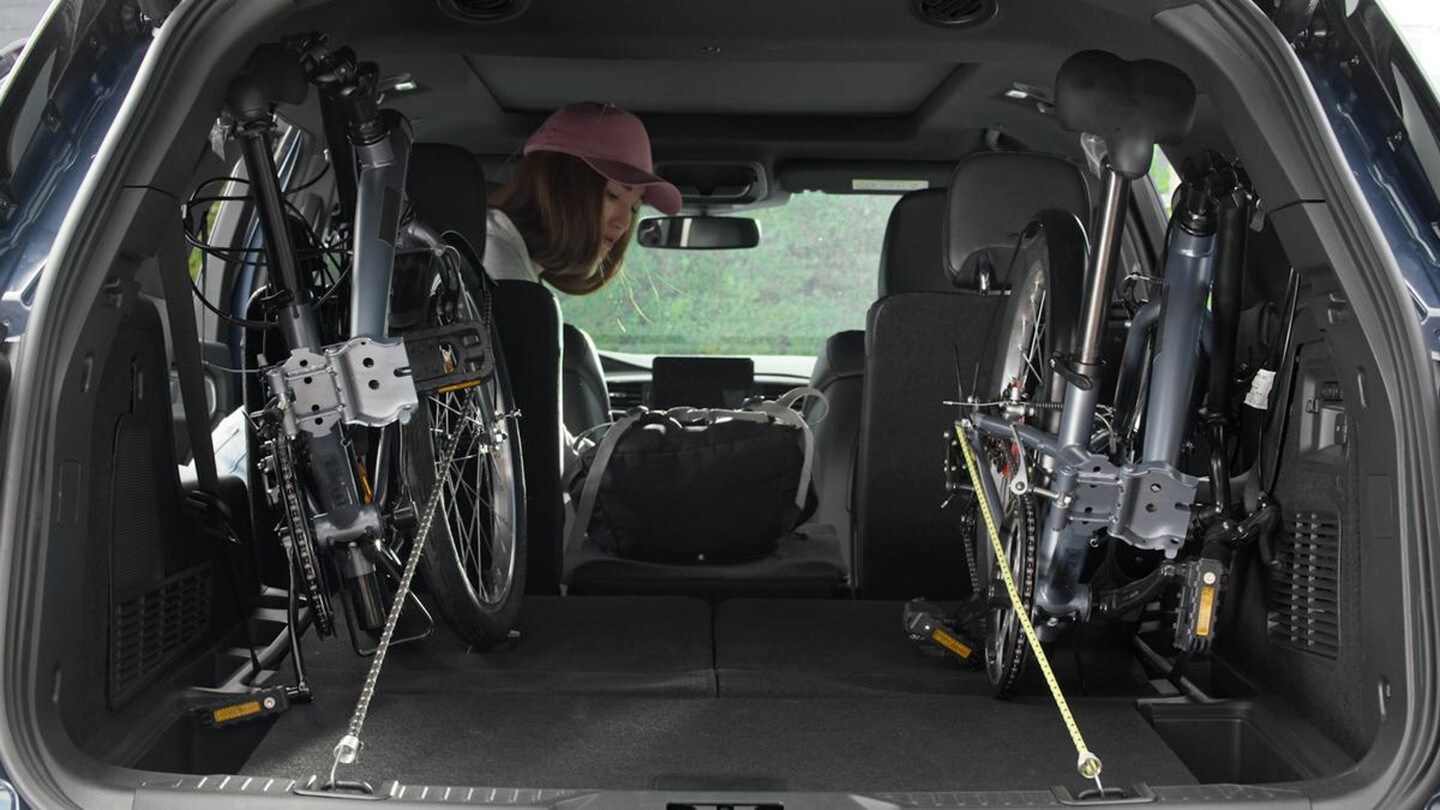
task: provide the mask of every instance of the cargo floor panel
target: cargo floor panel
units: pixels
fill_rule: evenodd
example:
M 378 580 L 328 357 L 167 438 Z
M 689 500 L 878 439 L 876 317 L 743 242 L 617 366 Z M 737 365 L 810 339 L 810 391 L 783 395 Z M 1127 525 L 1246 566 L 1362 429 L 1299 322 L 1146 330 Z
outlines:
M 1026 698 L 1006 703 L 975 696 L 856 699 L 844 701 L 773 698 L 650 698 L 570 695 L 386 694 L 383 680 L 364 730 L 365 745 L 358 764 L 343 771 L 347 778 L 427 784 L 540 785 L 598 789 L 699 788 L 722 786 L 754 790 L 1001 790 L 1060 784 L 1083 789 L 1074 772 L 1075 753 L 1053 706 L 1047 700 Z M 1104 757 L 1107 780 L 1117 783 L 1190 784 L 1196 780 L 1126 699 L 1083 699 L 1073 706 L 1091 747 Z M 350 710 L 349 695 L 334 694 L 286 713 L 242 771 L 244 775 L 300 777 L 329 771 L 333 746 L 345 732 Z
M 436 616 L 436 627 L 431 637 L 392 647 L 387 655 L 380 691 L 506 693 L 524 692 L 669 696 L 712 696 L 716 693 L 711 634 L 711 607 L 703 600 L 681 597 L 598 597 L 572 598 L 531 596 L 526 599 L 517 640 L 484 653 L 474 651 Z M 356 656 L 343 632 L 320 643 L 308 635 L 305 643 L 307 672 L 312 679 L 338 688 L 362 680 L 370 659 Z
M 708 788 L 811 790 L 951 790 L 1008 789 L 1074 782 L 1074 751 L 1054 707 L 1042 693 L 1002 703 L 989 697 L 985 676 L 919 650 L 902 630 L 902 603 L 739 599 L 714 606 L 692 599 L 664 597 L 543 597 L 527 599 L 520 640 L 484 654 L 475 653 L 441 626 L 430 639 L 394 648 L 386 663 L 367 722 L 357 778 L 438 784 L 556 785 L 601 789 Z M 342 638 L 306 644 L 316 703 L 294 707 L 281 718 L 242 770 L 245 774 L 299 777 L 328 770 L 333 746 L 343 734 L 369 660 L 354 655 Z M 1137 711 L 1132 698 L 1144 695 L 1144 680 L 1131 677 L 1132 660 L 1115 666 L 1134 690 L 1124 698 L 1090 697 L 1075 689 L 1073 705 L 1088 740 L 1117 782 L 1194 783 L 1194 778 Z
M 931 645 L 912 642 L 902 625 L 903 602 L 747 599 L 720 603 L 715 608 L 715 666 L 721 696 L 826 697 L 933 695 L 950 694 L 991 695 L 987 679 Z M 1105 637 L 1092 638 L 1070 633 L 1050 648 L 1051 662 L 1068 695 L 1107 697 L 1140 697 L 1151 693 L 1146 674 L 1129 651 Z M 1022 683 L 1022 695 L 1049 695 L 1038 675 Z

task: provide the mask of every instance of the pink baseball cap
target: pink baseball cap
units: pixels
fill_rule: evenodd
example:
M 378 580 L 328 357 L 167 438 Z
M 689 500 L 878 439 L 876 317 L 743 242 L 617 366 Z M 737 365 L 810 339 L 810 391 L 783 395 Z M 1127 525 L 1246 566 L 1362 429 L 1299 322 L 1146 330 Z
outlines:
M 682 199 L 677 187 L 654 174 L 648 133 L 638 117 L 611 104 L 584 102 L 563 107 L 553 112 L 525 144 L 523 154 L 541 151 L 559 152 L 577 157 L 607 179 L 629 186 L 644 187 L 643 201 L 669 216 L 678 213 L 682 206 Z

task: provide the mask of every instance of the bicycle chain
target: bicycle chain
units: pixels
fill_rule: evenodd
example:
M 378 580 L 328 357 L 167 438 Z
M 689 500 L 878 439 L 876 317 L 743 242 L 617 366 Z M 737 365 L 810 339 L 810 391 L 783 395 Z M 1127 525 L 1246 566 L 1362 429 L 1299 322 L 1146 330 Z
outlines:
M 1023 568 L 1016 586 L 1022 597 L 1029 596 L 1033 602 L 1038 563 L 1037 544 L 1037 508 L 1033 495 L 1016 496 L 1015 506 L 1017 511 L 1009 519 L 1024 522 L 1020 525 L 1026 530 L 1020 550 L 1023 555 Z M 1012 664 L 1003 675 L 1002 683 L 997 686 L 999 695 L 1006 696 L 1014 693 L 1027 667 L 1029 659 L 1025 656 L 1028 643 L 1024 632 L 1017 635 L 1013 646 L 1008 652 Z M 1012 605 L 1012 610 L 1019 612 L 1028 608 L 1023 605 Z M 1015 527 L 1002 524 L 1008 535 L 1015 531 Z
M 276 476 L 284 504 L 288 526 L 281 526 L 282 542 L 288 542 L 293 549 L 298 562 L 317 634 L 322 637 L 334 634 L 334 620 L 321 578 L 319 564 L 298 488 L 298 477 L 292 448 L 288 439 L 276 436 L 268 441 L 276 466 Z
M 965 540 L 962 544 L 968 569 L 972 596 L 981 596 L 981 581 L 980 574 L 977 568 L 977 560 L 975 544 L 979 542 L 979 536 L 975 519 L 978 508 L 978 498 L 982 496 L 978 492 L 973 494 L 968 502 L 963 504 L 960 520 L 962 536 Z

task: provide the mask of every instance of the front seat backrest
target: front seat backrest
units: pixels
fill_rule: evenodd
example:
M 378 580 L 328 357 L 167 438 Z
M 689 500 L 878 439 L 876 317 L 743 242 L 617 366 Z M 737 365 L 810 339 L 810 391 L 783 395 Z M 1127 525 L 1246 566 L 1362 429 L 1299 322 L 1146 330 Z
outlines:
M 853 491 L 856 446 L 859 432 L 865 356 L 865 331 L 849 330 L 832 335 L 824 345 L 814 367 L 810 385 L 826 395 L 826 403 L 806 402 L 806 417 L 812 421 L 816 448 L 816 464 L 814 476 L 819 501 L 814 521 L 834 526 L 848 568 L 853 557 Z M 945 281 L 942 235 L 946 200 L 945 189 L 928 189 L 907 193 L 895 203 L 888 220 L 881 253 L 878 288 L 881 297 L 892 291 L 929 288 Z
M 596 346 L 588 334 L 572 324 L 566 323 L 563 327 L 563 361 L 562 382 L 564 422 L 571 436 L 577 436 L 594 427 L 611 421 L 609 394 Z

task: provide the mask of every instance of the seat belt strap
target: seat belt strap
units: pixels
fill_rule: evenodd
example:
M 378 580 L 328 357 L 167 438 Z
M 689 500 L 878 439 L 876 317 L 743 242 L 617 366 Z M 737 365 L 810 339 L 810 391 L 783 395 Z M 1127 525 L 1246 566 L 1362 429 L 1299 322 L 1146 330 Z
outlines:
M 218 493 L 218 476 L 214 457 L 199 340 L 192 301 L 192 290 L 181 219 L 176 216 L 170 218 L 163 234 L 156 259 L 164 293 L 171 340 L 171 350 L 177 374 L 187 429 L 189 433 L 192 455 L 200 491 L 212 495 Z

